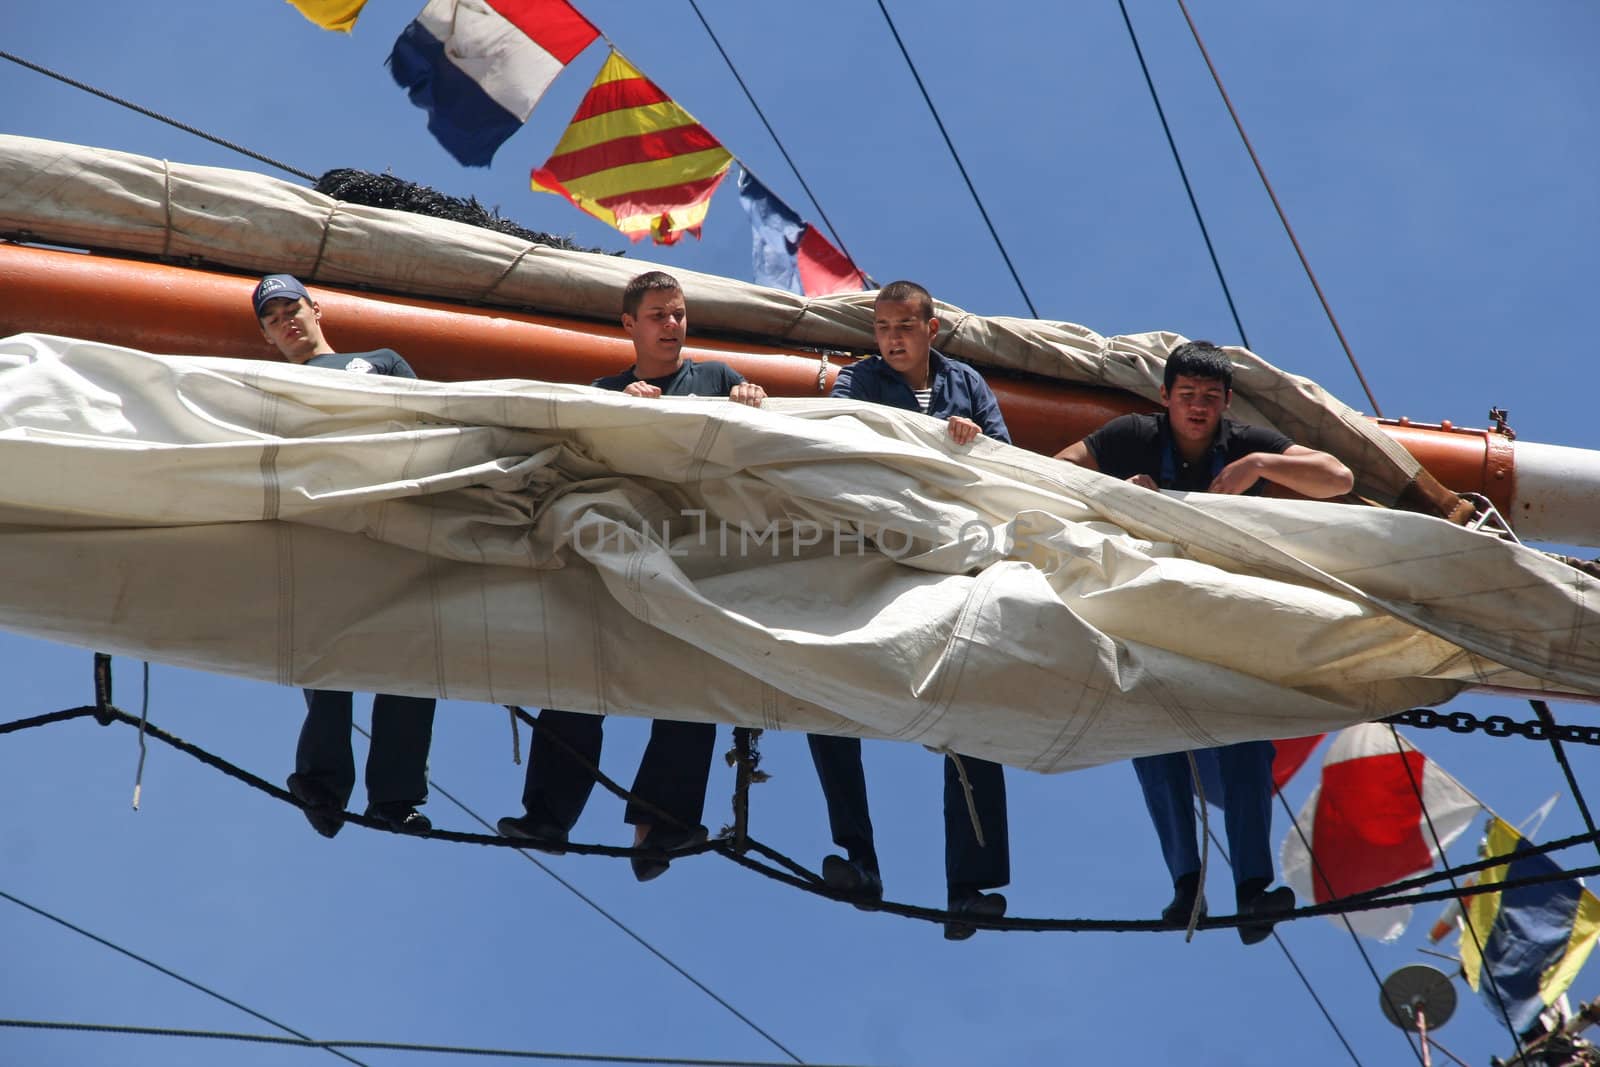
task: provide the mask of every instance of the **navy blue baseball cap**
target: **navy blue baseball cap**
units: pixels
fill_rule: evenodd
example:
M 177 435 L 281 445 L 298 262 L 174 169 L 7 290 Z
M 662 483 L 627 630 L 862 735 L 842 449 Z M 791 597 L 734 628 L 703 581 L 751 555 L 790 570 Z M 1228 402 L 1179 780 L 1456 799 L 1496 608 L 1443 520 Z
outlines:
M 258 319 L 262 316 L 264 305 L 271 300 L 304 298 L 311 301 L 310 294 L 299 280 L 289 274 L 276 274 L 263 277 L 254 290 L 252 301 Z

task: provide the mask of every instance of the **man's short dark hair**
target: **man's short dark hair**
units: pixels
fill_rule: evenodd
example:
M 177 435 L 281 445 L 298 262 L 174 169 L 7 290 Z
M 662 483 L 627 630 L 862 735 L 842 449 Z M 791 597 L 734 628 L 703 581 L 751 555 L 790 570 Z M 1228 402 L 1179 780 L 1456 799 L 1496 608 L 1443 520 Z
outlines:
M 912 304 L 921 319 L 925 321 L 934 317 L 934 307 L 931 295 L 926 288 L 917 283 L 906 280 L 896 280 L 882 287 L 875 298 L 875 306 L 882 301 L 904 302 Z
M 1231 362 L 1224 352 L 1210 341 L 1196 340 L 1178 346 L 1169 354 L 1165 366 L 1163 385 L 1165 389 L 1170 390 L 1178 376 L 1221 381 L 1227 391 L 1231 391 L 1232 371 Z
M 682 293 L 682 287 L 676 278 L 662 271 L 649 271 L 633 277 L 627 284 L 623 292 L 622 311 L 625 315 L 636 316 L 640 305 L 646 293 L 654 291 L 666 291 Z

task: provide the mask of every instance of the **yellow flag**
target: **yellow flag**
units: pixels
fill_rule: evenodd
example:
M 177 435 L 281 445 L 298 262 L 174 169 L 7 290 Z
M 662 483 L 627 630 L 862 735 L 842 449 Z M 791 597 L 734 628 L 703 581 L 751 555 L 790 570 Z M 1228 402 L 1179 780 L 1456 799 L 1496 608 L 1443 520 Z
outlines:
M 305 18 L 321 28 L 348 33 L 353 27 L 367 0 L 286 0 L 297 8 Z

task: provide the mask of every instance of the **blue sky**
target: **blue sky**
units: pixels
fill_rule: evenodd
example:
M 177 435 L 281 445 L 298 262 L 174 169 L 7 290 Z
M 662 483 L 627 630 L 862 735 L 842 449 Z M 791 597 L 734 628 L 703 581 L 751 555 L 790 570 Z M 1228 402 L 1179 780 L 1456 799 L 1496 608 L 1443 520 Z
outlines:
M 148 757 L 142 811 L 129 810 L 136 753 L 132 731 L 78 722 L 0 739 L 0 887 L 315 1036 L 642 1055 L 782 1059 L 781 1054 L 517 853 L 348 830 L 327 842 L 293 812 L 157 746 Z M 1295 5 L 1242 0 L 1192 11 L 1385 414 L 1480 426 L 1490 405 L 1505 407 L 1523 438 L 1600 448 L 1587 372 L 1599 216 L 1593 198 L 1600 74 L 1589 55 L 1600 12 L 1582 2 Z M 1043 1064 L 1082 1060 L 1251 1064 L 1352 1062 L 1274 944 L 1243 948 L 1232 934 L 990 934 L 948 945 L 933 927 L 809 899 L 708 856 L 639 887 L 620 860 L 541 859 L 808 1061 L 871 1064 Z M 1166 329 L 1231 343 L 1237 338 L 1114 4 L 898 2 L 889 6 L 1039 313 L 1111 333 Z M 579 58 L 489 170 L 463 170 L 441 150 L 381 63 L 416 8 L 373 1 L 350 37 L 320 32 L 278 0 L 145 7 L 89 1 L 9 7 L 0 17 L 2 47 L 313 173 L 344 165 L 395 174 L 492 205 L 527 225 L 614 250 L 626 242 L 561 201 L 526 189 L 602 60 L 600 45 Z M 701 6 L 860 265 L 879 278 L 910 276 L 974 313 L 1027 313 L 961 181 L 874 4 L 819 0 L 781 16 L 771 6 L 704 0 Z M 1131 0 L 1129 8 L 1255 352 L 1368 407 L 1252 171 L 1175 4 Z M 1113 766 L 1057 777 L 1010 774 L 1015 915 L 1151 917 L 1170 891 L 1129 767 Z M 263 1025 L 0 899 L 0 1016 L 259 1031 Z M 583 12 L 798 211 L 817 217 L 687 4 L 586 0 Z M 154 666 L 152 720 L 273 779 L 287 774 L 303 704 L 292 690 Z M 228 151 L 1 61 L 2 130 L 217 166 L 262 169 Z M 918 748 L 869 744 L 868 775 L 889 895 L 926 904 L 942 899 L 938 760 Z M 1283 926 L 1283 938 L 1363 1064 L 1415 1060 L 1379 1012 L 1377 988 L 1346 935 L 1321 919 Z M 446 702 L 434 733 L 433 778 L 491 821 L 519 809 L 520 778 L 500 709 Z M 0 1060 L 32 1064 L 271 1064 L 328 1061 L 326 1052 L 0 1030 Z M 1418 745 L 1513 820 L 1563 788 L 1548 749 L 1527 741 L 1414 734 Z M 821 798 L 801 739 L 771 735 L 752 827 L 775 846 L 813 864 L 829 849 Z M 89 652 L 0 634 L 10 719 L 87 701 Z M 703 240 L 630 256 L 748 279 L 750 232 L 730 182 L 714 202 Z M 1509 1052 L 1509 1038 L 1467 992 L 1442 1041 L 1471 1064 Z M 605 766 L 627 781 L 644 742 L 641 722 L 610 720 Z M 622 844 L 620 803 L 597 794 L 576 836 Z M 1367 945 L 1380 975 L 1415 961 L 1430 907 L 1398 945 Z M 428 810 L 438 825 L 473 830 L 471 819 L 437 794 Z M 1563 796 L 1542 836 L 1581 830 L 1575 805 Z M 1526 704 L 1467 697 L 1458 707 L 1526 718 Z M 723 821 L 731 775 L 717 768 L 707 822 Z M 120 703 L 137 704 L 138 663 L 118 661 Z M 1600 752 L 1572 752 L 1579 781 L 1600 781 Z M 1574 992 L 1600 994 L 1600 965 L 1590 965 Z M 1594 722 L 1595 709 L 1557 705 L 1557 716 Z M 1288 792 L 1297 807 L 1313 777 L 1309 771 Z M 371 1064 L 428 1061 L 373 1052 Z M 1219 870 L 1211 898 L 1232 897 Z

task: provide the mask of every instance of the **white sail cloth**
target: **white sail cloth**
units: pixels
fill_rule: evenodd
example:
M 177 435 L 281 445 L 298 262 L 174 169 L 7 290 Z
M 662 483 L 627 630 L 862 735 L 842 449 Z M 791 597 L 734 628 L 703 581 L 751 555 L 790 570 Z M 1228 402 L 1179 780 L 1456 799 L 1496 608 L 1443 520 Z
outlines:
M 559 250 L 464 224 L 339 201 L 293 183 L 248 172 L 192 165 L 33 138 L 0 135 L 0 233 L 23 233 L 33 240 L 211 263 L 260 274 L 285 271 L 305 280 L 615 321 L 617 296 L 630 277 L 651 265 L 637 259 Z M 1182 337 L 1162 331 L 1107 337 L 1074 323 L 981 316 L 941 303 L 940 350 L 981 366 L 1006 368 L 1068 381 L 1104 385 L 1156 400 L 1166 355 Z M 1286 373 L 1243 348 L 1229 347 L 1234 366 L 1233 417 L 1274 427 L 1300 443 L 1336 454 L 1355 472 L 1357 493 L 1387 505 L 1416 500 L 1413 482 L 1430 480 L 1412 455 L 1366 419 L 1307 379 Z M 813 297 L 673 268 L 683 283 L 696 329 L 856 351 L 874 352 L 871 293 Z M 1434 508 L 1455 497 L 1439 489 Z
M 253 361 L 161 356 L 61 338 L 24 334 L 0 342 L 0 626 L 37 636 L 292 685 L 383 691 L 904 739 L 1049 772 L 1153 752 L 1325 730 L 1452 695 L 1464 681 L 1600 690 L 1600 583 L 1531 551 L 1424 516 L 1334 504 L 1155 493 L 985 439 L 955 448 L 938 419 L 844 400 L 769 401 L 761 410 L 696 398 L 647 401 L 585 388 L 527 382 L 441 384 Z

